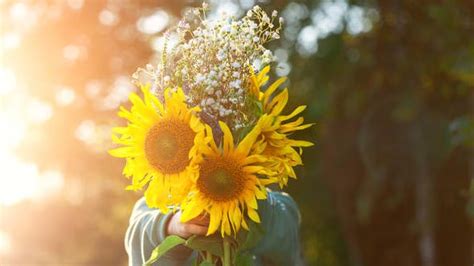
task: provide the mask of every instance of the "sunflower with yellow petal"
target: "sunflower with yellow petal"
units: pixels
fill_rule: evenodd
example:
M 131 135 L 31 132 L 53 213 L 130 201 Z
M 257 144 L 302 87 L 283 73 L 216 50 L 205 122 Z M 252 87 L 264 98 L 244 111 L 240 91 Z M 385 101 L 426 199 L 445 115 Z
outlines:
M 299 106 L 290 115 L 283 115 L 281 114 L 288 101 L 288 89 L 286 88 L 277 94 L 275 93 L 286 80 L 286 77 L 281 77 L 273 83 L 263 92 L 262 88 L 269 80 L 268 73 L 271 67 L 267 66 L 257 74 L 252 69 L 252 85 L 250 91 L 258 100 L 261 104 L 264 114 L 258 122 L 261 129 L 261 134 L 253 147 L 256 153 L 267 156 L 272 159 L 267 161 L 267 167 L 273 168 L 277 169 L 275 177 L 281 188 L 287 184 L 289 177 L 296 178 L 294 167 L 302 164 L 301 156 L 303 147 L 308 147 L 314 145 L 310 141 L 294 140 L 288 137 L 296 131 L 305 129 L 310 127 L 314 124 L 304 124 L 304 117 L 298 117 L 295 121 L 287 122 L 294 118 L 306 109 L 306 106 Z
M 260 177 L 274 174 L 271 169 L 264 167 L 263 163 L 268 159 L 264 156 L 250 153 L 251 149 L 261 132 L 258 126 L 254 127 L 251 132 L 247 134 L 237 146 L 234 145 L 234 139 L 230 130 L 224 122 L 219 122 L 223 135 L 222 149 L 217 146 L 210 127 L 206 125 L 206 137 L 209 143 L 202 150 L 203 156 L 199 163 L 199 174 L 193 178 L 193 185 L 189 197 L 181 206 L 182 212 L 182 222 L 188 221 L 206 212 L 210 214 L 210 223 L 207 234 L 212 234 L 219 230 L 222 236 L 234 234 L 242 228 L 248 230 L 248 225 L 246 221 L 246 215 L 255 222 L 260 223 L 258 211 L 257 200 L 266 198 L 266 189 L 264 185 L 268 184 L 268 180 Z
M 191 185 L 191 178 L 199 173 L 196 163 L 200 160 L 199 146 L 206 144 L 205 133 L 205 127 L 195 114 L 200 110 L 196 108 L 187 108 L 183 91 L 179 88 L 175 90 L 167 89 L 164 94 L 164 99 L 163 103 L 149 91 L 149 86 L 140 86 L 143 93 L 143 99 L 133 92 L 129 98 L 132 104 L 130 111 L 121 106 L 118 116 L 127 119 L 129 124 L 125 127 L 117 127 L 112 130 L 120 136 L 113 135 L 113 141 L 123 146 L 109 151 L 112 156 L 126 159 L 126 164 L 123 171 L 124 176 L 132 177 L 132 184 L 126 189 L 139 190 L 148 184 L 145 194 L 146 201 L 149 207 L 159 207 L 163 212 L 167 212 L 170 205 L 178 205 L 187 194 Z

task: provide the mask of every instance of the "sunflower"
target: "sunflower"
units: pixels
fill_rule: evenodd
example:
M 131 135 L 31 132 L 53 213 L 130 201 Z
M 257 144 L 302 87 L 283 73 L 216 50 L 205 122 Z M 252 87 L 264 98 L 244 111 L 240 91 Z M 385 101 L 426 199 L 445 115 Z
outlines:
M 129 98 L 132 104 L 130 112 L 121 106 L 119 116 L 128 120 L 128 125 L 124 127 L 117 127 L 112 130 L 121 136 L 113 135 L 113 141 L 123 146 L 108 152 L 113 156 L 126 159 L 126 164 L 122 173 L 127 177 L 132 177 L 132 184 L 126 189 L 138 191 L 148 184 L 145 194 L 146 201 L 149 207 L 157 207 L 167 213 L 169 205 L 176 205 L 186 196 L 190 186 L 190 178 L 198 174 L 196 163 L 200 157 L 196 143 L 205 144 L 205 128 L 195 114 L 199 110 L 195 108 L 188 108 L 185 102 L 185 95 L 181 89 L 173 90 L 167 89 L 164 94 L 164 104 L 149 91 L 148 86 L 141 86 L 144 97 L 140 98 L 137 94 L 132 93 Z
M 261 104 L 263 112 L 264 113 L 258 122 L 261 130 L 261 135 L 257 140 L 253 147 L 255 153 L 267 156 L 272 159 L 267 161 L 267 167 L 269 167 L 277 169 L 275 177 L 278 181 L 280 187 L 287 185 L 288 177 L 296 178 L 294 167 L 302 164 L 301 156 L 303 147 L 308 147 L 314 144 L 307 141 L 290 139 L 289 136 L 296 131 L 305 129 L 310 127 L 314 124 L 304 124 L 304 117 L 298 117 L 295 121 L 287 122 L 294 118 L 306 109 L 306 106 L 299 106 L 290 115 L 283 115 L 281 114 L 288 101 L 288 91 L 286 88 L 278 94 L 274 95 L 278 88 L 286 81 L 286 77 L 280 78 L 273 83 L 263 92 L 262 87 L 266 84 L 269 79 L 268 74 L 270 67 L 266 66 L 258 75 L 252 70 L 251 76 L 252 80 L 251 92 L 258 100 Z
M 242 228 L 249 230 L 244 213 L 253 221 L 259 223 L 260 219 L 257 210 L 257 199 L 266 199 L 266 186 L 269 180 L 259 177 L 274 174 L 271 170 L 261 165 L 268 159 L 264 156 L 250 153 L 251 148 L 260 134 L 260 130 L 256 125 L 235 148 L 232 134 L 228 126 L 223 122 L 219 122 L 223 135 L 223 144 L 221 149 L 217 147 L 210 127 L 206 125 L 206 135 L 209 141 L 202 150 L 203 157 L 199 164 L 199 175 L 195 176 L 192 188 L 188 200 L 184 201 L 181 207 L 182 211 L 182 221 L 186 222 L 205 212 L 210 214 L 210 223 L 207 235 L 213 234 L 219 229 L 222 236 L 238 232 Z

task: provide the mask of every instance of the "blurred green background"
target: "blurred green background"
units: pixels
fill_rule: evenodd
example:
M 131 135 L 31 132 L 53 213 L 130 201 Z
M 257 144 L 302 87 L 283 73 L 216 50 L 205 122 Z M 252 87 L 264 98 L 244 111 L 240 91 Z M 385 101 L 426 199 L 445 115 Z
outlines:
M 214 13 L 226 11 L 239 16 L 256 3 L 268 11 L 279 10 L 286 22 L 282 39 L 270 44 L 278 59 L 273 76 L 289 75 L 291 105 L 307 104 L 306 120 L 318 123 L 301 136 L 317 142 L 304 155 L 305 166 L 299 168 L 299 181 L 291 182 L 288 189 L 300 206 L 302 214 L 301 240 L 308 265 L 405 266 L 469 266 L 474 264 L 474 152 L 474 1 L 421 1 L 398 0 L 368 1 L 326 0 L 320 1 L 241 1 L 210 1 Z M 129 77 L 137 68 L 153 60 L 163 43 L 162 32 L 176 23 L 185 8 L 201 4 L 195 1 L 133 0 L 42 0 L 18 1 L 0 0 L 0 265 L 126 265 L 123 239 L 131 208 L 140 195 L 123 191 L 128 181 L 121 176 L 122 161 L 108 156 L 105 152 L 110 146 L 110 128 L 120 122 L 115 115 L 118 106 L 124 103 L 133 87 Z

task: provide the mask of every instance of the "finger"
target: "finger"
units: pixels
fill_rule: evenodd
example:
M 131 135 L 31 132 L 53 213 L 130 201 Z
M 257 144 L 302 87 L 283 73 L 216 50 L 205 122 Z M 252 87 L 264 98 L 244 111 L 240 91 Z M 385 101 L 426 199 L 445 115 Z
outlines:
M 204 216 L 200 216 L 193 219 L 188 222 L 189 223 L 195 224 L 199 225 L 208 226 L 210 222 L 210 219 L 208 215 L 202 215 Z
M 202 226 L 194 224 L 186 223 L 188 224 L 183 224 L 183 229 L 185 234 L 190 236 L 191 235 L 206 235 L 208 228 L 207 226 Z

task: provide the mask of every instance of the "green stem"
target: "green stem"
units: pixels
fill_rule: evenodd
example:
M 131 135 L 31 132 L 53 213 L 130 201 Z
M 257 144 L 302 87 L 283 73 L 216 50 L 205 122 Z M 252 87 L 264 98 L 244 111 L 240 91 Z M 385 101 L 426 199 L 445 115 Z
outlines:
M 224 238 L 223 240 L 224 256 L 223 266 L 231 266 L 230 253 L 230 242 L 226 239 L 228 238 Z
M 210 252 L 206 251 L 206 262 L 208 262 L 212 263 L 213 262 L 212 259 L 212 254 Z

